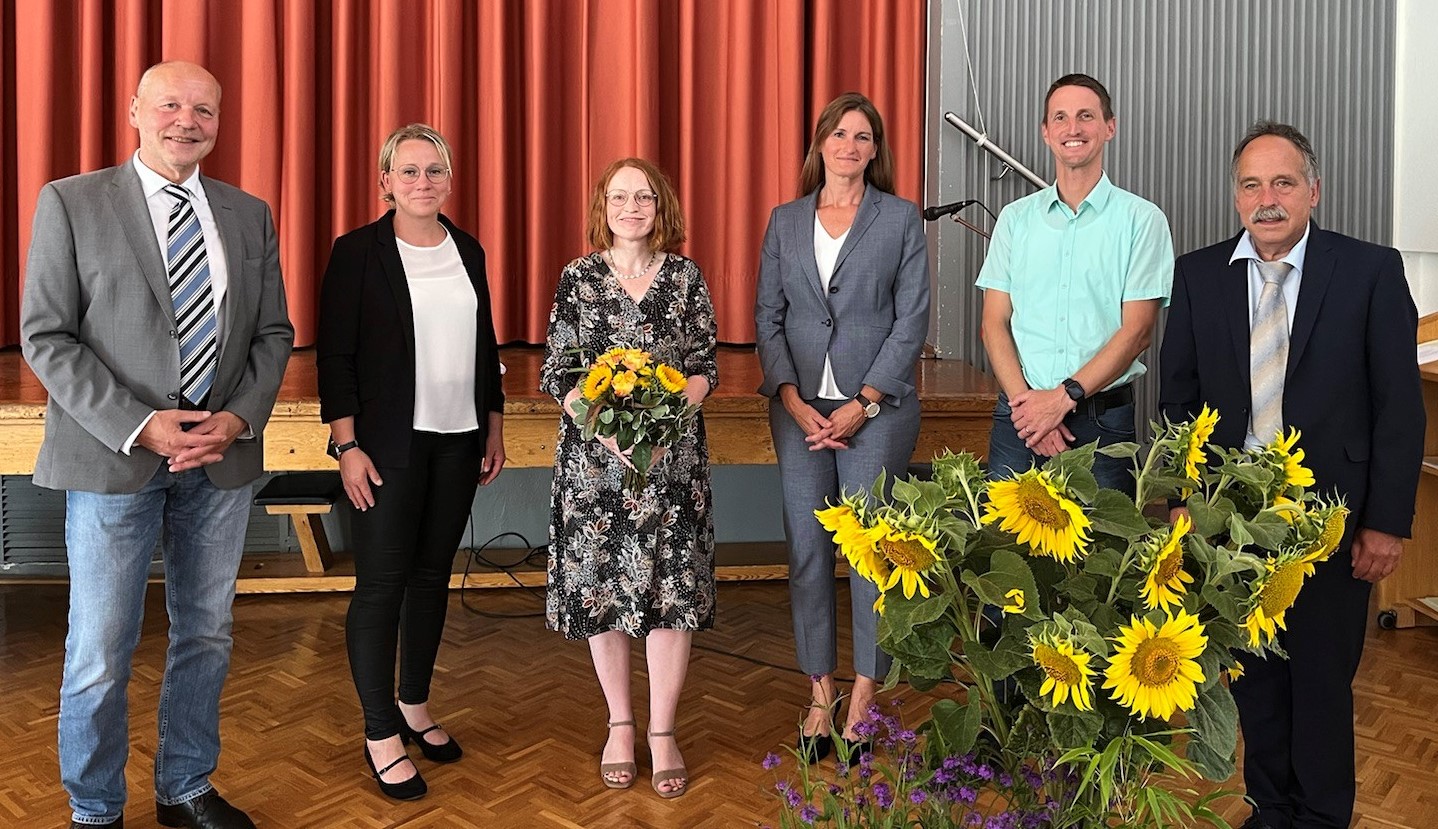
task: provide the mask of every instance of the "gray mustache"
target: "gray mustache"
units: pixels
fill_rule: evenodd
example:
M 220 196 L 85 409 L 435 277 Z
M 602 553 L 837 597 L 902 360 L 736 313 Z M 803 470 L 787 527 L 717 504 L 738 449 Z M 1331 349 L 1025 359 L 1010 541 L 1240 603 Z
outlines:
M 1271 206 L 1260 207 L 1253 212 L 1250 218 L 1250 222 L 1271 221 L 1281 221 L 1289 219 L 1289 214 L 1280 206 L 1275 205 Z

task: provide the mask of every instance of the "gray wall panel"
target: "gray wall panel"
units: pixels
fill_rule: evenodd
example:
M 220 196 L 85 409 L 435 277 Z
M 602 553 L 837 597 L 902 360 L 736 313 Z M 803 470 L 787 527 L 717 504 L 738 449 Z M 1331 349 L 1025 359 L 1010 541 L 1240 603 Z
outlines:
M 930 0 L 928 195 L 931 204 L 978 197 L 995 212 L 1034 188 L 1015 173 L 995 181 L 1001 165 L 940 118 L 948 110 L 979 128 L 981 119 L 991 140 L 1046 179 L 1053 178 L 1053 162 L 1039 135 L 1043 95 L 1051 81 L 1067 72 L 1084 71 L 1105 82 L 1114 99 L 1119 133 L 1107 150 L 1106 167 L 1113 182 L 1157 203 L 1168 216 L 1179 253 L 1228 238 L 1239 230 L 1227 178 L 1232 146 L 1251 122 L 1262 116 L 1295 124 L 1313 139 L 1322 166 L 1323 200 L 1315 218 L 1325 227 L 1386 245 L 1391 238 L 1394 0 L 1152 0 Z M 946 220 L 932 230 L 937 279 L 935 341 L 941 355 L 986 364 L 978 334 L 981 294 L 972 287 L 985 253 L 985 240 Z M 1157 383 L 1140 382 L 1140 419 L 1151 418 Z M 976 206 L 962 214 L 985 227 L 991 224 Z M 1157 348 L 1143 359 L 1153 370 Z

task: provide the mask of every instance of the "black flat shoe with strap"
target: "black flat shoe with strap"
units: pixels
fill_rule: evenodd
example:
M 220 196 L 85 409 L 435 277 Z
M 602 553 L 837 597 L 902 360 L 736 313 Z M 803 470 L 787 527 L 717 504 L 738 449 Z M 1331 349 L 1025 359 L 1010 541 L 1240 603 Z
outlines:
M 364 756 L 366 763 L 382 794 L 392 799 L 404 801 L 416 800 L 427 794 L 427 785 L 417 769 L 412 777 L 393 783 L 384 781 L 381 776 L 410 758 L 405 754 L 381 769 L 377 769 L 366 744 L 364 748 Z
M 451 736 L 445 743 L 434 744 L 427 741 L 423 735 L 442 729 L 441 725 L 437 723 L 427 728 L 418 731 L 409 727 L 408 723 L 402 721 L 400 732 L 402 742 L 406 743 L 413 742 L 418 745 L 425 758 L 433 762 L 446 763 L 454 762 L 461 758 L 463 752 L 458 743 Z

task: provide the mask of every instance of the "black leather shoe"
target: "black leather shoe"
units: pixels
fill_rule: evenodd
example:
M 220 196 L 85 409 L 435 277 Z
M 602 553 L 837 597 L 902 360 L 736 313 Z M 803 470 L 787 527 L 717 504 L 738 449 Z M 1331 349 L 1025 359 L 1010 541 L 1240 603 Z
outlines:
M 216 790 L 211 789 L 200 796 L 180 804 L 168 805 L 156 801 L 156 819 L 159 824 L 166 827 L 186 827 L 190 829 L 257 829 L 246 813 L 229 804 Z
M 72 821 L 70 825 L 71 829 L 96 829 L 96 827 L 107 827 L 110 829 L 123 829 L 123 818 L 122 816 L 108 823 L 100 824 L 89 824 Z
M 384 781 L 381 776 L 409 758 L 407 754 L 402 756 L 382 769 L 377 769 L 366 744 L 363 750 L 365 760 L 382 794 L 393 799 L 404 801 L 417 800 L 427 794 L 427 785 L 417 770 L 413 776 L 402 781 L 391 783 Z
M 833 750 L 833 738 L 830 734 L 805 735 L 801 732 L 798 738 L 797 745 L 798 750 L 805 761 L 811 765 L 819 762 L 826 758 Z
M 452 736 L 444 744 L 433 744 L 424 739 L 424 735 L 441 729 L 440 724 L 435 724 L 425 729 L 417 731 L 409 727 L 408 723 L 402 720 L 400 734 L 403 743 L 413 742 L 417 744 L 425 758 L 433 762 L 446 763 L 457 761 L 462 755 L 462 749 Z

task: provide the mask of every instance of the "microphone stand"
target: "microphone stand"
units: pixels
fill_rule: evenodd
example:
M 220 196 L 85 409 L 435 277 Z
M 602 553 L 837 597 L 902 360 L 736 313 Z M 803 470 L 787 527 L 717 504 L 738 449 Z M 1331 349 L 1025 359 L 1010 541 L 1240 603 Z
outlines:
M 945 112 L 943 116 L 944 120 L 954 127 L 959 130 L 976 143 L 978 147 L 990 153 L 1008 168 L 1017 172 L 1036 187 L 1041 189 L 1048 186 L 1047 182 L 1034 173 L 1001 148 L 989 141 L 988 137 L 961 119 L 952 112 Z

